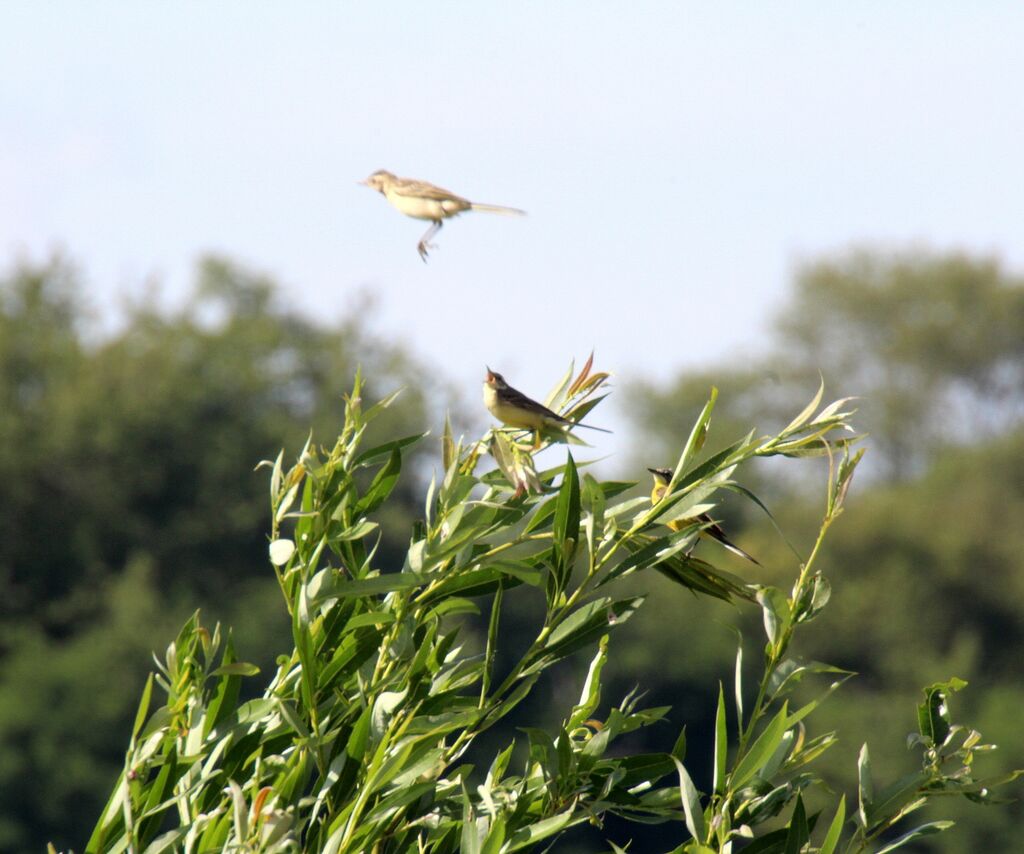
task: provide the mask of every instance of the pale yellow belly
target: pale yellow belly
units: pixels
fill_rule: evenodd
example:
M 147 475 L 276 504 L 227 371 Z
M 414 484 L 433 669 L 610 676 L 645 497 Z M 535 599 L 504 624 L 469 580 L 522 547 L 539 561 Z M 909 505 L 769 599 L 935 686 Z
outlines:
M 539 430 L 545 426 L 545 420 L 542 415 L 505 404 L 499 398 L 496 391 L 488 385 L 484 383 L 483 392 L 483 397 L 486 408 L 494 417 L 507 426 L 525 429 Z
M 442 200 L 403 195 L 387 191 L 386 196 L 389 202 L 398 210 L 409 217 L 433 221 L 443 220 L 466 209 L 466 205 L 460 203 L 454 200 Z

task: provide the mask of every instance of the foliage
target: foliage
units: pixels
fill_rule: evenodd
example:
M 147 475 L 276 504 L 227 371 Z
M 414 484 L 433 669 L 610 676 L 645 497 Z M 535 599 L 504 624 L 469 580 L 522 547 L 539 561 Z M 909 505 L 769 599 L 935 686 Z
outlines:
M 1024 405 L 1020 351 L 1024 285 L 1020 277 L 993 259 L 925 251 L 873 252 L 860 249 L 803 264 L 764 353 L 681 373 L 658 386 L 639 380 L 624 383 L 643 452 L 634 465 L 660 465 L 697 411 L 712 379 L 721 391 L 715 423 L 727 435 L 750 424 L 781 425 L 809 381 L 818 382 L 818 370 L 846 393 L 860 392 L 857 421 L 871 437 L 872 453 L 858 475 L 856 509 L 831 536 L 818 562 L 837 590 L 828 619 L 809 625 L 800 642 L 815 655 L 862 675 L 844 689 L 844 701 L 820 709 L 819 724 L 853 742 L 871 740 L 875 773 L 896 778 L 912 771 L 910 755 L 885 749 L 881 734 L 906 725 L 911 686 L 935 682 L 955 673 L 971 681 L 971 690 L 956 698 L 964 714 L 1000 745 L 1014 745 L 1019 733 L 1019 650 L 1024 637 L 1016 607 L 1024 571 L 1024 538 L 1011 521 L 1024 512 L 1024 438 L 1020 418 Z M 694 709 L 697 702 L 714 703 L 702 686 L 731 656 L 718 637 L 690 627 L 695 606 L 678 614 L 680 640 L 698 653 L 669 658 L 662 631 L 636 621 L 625 630 L 650 656 L 634 656 L 636 676 L 648 685 L 669 671 L 689 703 L 689 722 L 696 733 L 713 732 L 713 716 Z M 813 541 L 820 514 L 807 478 L 763 465 L 745 472 L 745 482 L 764 499 L 792 543 Z M 978 850 L 1010 849 L 1024 806 L 981 812 L 961 800 L 925 810 L 929 818 L 957 817 L 960 834 L 928 840 L 928 851 L 959 851 L 961 834 Z M 745 502 L 731 501 L 715 513 L 766 568 L 757 574 L 768 584 L 782 584 L 790 550 Z M 823 756 L 819 768 L 828 783 L 852 797 L 846 764 L 837 752 Z M 1023 762 L 1019 749 L 984 754 L 981 764 L 987 774 L 1006 774 Z M 750 614 L 740 619 L 745 634 L 757 628 Z
M 284 304 L 268 278 L 212 257 L 200 265 L 194 290 L 175 311 L 157 309 L 152 293 L 101 332 L 92 323 L 82 296 L 82 276 L 64 260 L 16 268 L 0 278 L 0 577 L 0 757 L 0 850 L 39 850 L 47 838 L 74 841 L 86 836 L 123 754 L 121 734 L 130 723 L 151 650 L 162 645 L 198 603 L 214 617 L 230 620 L 251 656 L 262 663 L 289 637 L 272 578 L 251 570 L 263 559 L 264 478 L 252 465 L 286 443 L 299 447 L 312 429 L 335 434 L 342 409 L 341 393 L 361 360 L 382 383 L 410 385 L 401 406 L 391 407 L 377 419 L 377 430 L 402 431 L 408 423 L 422 424 L 448 393 L 404 352 L 361 331 L 361 317 L 328 325 L 307 319 Z M 409 477 L 386 507 L 389 530 L 408 526 L 421 479 Z M 385 539 L 380 552 L 392 555 L 405 551 L 401 540 Z
M 971 443 L 1001 434 L 1024 413 L 1024 282 L 991 259 L 916 251 L 887 253 L 857 250 L 809 262 L 798 269 L 792 296 L 777 314 L 772 341 L 762 354 L 734 359 L 728 364 L 685 371 L 661 389 L 641 380 L 630 383 L 629 412 L 635 413 L 638 429 L 651 432 L 655 445 L 670 445 L 702 403 L 706 388 L 712 382 L 723 390 L 723 417 L 748 425 L 754 417 L 784 424 L 785 414 L 798 405 L 805 389 L 822 375 L 832 383 L 843 383 L 840 393 L 863 395 L 858 409 L 861 426 L 872 436 L 873 467 L 888 480 L 900 480 L 915 475 L 953 443 Z
M 143 693 L 121 776 L 86 850 L 427 851 L 505 852 L 546 846 L 572 825 L 616 815 L 636 821 L 681 821 L 693 837 L 677 851 L 728 851 L 739 840 L 757 837 L 746 851 L 799 851 L 815 831 L 817 815 L 807 815 L 803 796 L 818 780 L 807 767 L 836 741 L 834 732 L 807 738 L 807 718 L 849 675 L 834 667 L 790 657 L 792 636 L 825 609 L 831 588 L 815 565 L 825 533 L 840 513 L 861 452 L 852 452 L 842 400 L 819 410 L 821 394 L 777 435 L 755 438 L 753 433 L 699 463 L 714 404 L 714 394 L 689 433 L 666 498 L 656 505 L 621 496 L 628 484 L 595 480 L 569 453 L 563 466 L 537 471 L 531 450 L 502 430 L 464 447 L 446 430 L 442 440 L 443 478 L 431 486 L 401 565 L 380 559 L 378 514 L 395 488 L 414 435 L 362 450 L 367 424 L 392 401 L 364 407 L 362 380 L 357 376 L 340 437 L 330 450 L 308 444 L 287 471 L 280 456 L 272 463 L 270 560 L 290 618 L 294 650 L 283 656 L 261 699 L 238 703 L 242 682 L 255 668 L 237 660 L 230 635 L 204 629 L 196 614 L 182 628 Z M 760 605 L 767 640 L 756 698 L 747 704 L 738 660 L 732 738 L 722 688 L 717 705 L 714 773 L 701 792 L 687 768 L 684 732 L 667 751 L 636 754 L 622 748 L 622 736 L 664 718 L 667 708 L 642 709 L 633 695 L 602 714 L 601 675 L 609 656 L 609 635 L 641 609 L 641 597 L 616 598 L 609 586 L 653 567 L 693 593 Z M 743 489 L 732 480 L 738 466 L 760 457 L 826 455 L 830 465 L 824 519 L 814 550 L 799 567 L 791 592 L 744 583 L 689 554 L 703 527 L 699 519 L 720 489 Z M 959 682 L 931 686 L 920 712 L 923 771 L 876 793 L 865 749 L 859 764 L 861 800 L 848 829 L 842 800 L 821 840 L 820 851 L 862 850 L 934 794 L 959 793 L 983 799 L 990 784 L 973 780 L 970 768 L 979 737 L 950 724 L 946 696 Z M 480 736 L 508 716 L 552 667 L 580 650 L 596 648 L 580 696 L 555 732 L 526 727 L 527 755 L 517 762 L 510 742 L 479 773 L 465 758 Z M 509 599 L 523 594 L 539 600 L 533 637 L 512 666 L 498 672 L 495 651 L 509 640 L 501 619 Z M 596 390 L 588 365 L 557 400 L 569 412 Z M 790 708 L 792 689 L 817 674 L 831 675 L 832 685 L 805 705 Z M 477 653 L 458 641 L 464 617 L 486 616 L 485 641 Z M 476 474 L 483 449 L 496 453 L 498 470 Z M 943 826 L 933 823 L 913 830 L 884 851 Z M 157 689 L 167 701 L 151 711 Z M 568 436 L 546 436 L 540 448 Z M 684 523 L 666 534 L 667 521 Z

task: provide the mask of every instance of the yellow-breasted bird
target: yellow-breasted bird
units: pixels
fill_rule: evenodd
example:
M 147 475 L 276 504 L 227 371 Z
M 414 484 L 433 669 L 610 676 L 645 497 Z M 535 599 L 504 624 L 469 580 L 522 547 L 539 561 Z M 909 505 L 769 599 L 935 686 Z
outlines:
M 539 440 L 541 430 L 553 428 L 564 430 L 574 427 L 582 427 L 608 433 L 612 431 L 601 428 L 572 421 L 562 416 L 510 386 L 501 374 L 494 372 L 488 367 L 483 386 L 483 397 L 485 406 L 494 417 L 507 426 L 535 431 Z
M 385 170 L 379 170 L 360 183 L 378 191 L 398 210 L 409 217 L 430 221 L 432 225 L 418 242 L 417 249 L 422 259 L 426 263 L 429 248 L 433 248 L 429 241 L 443 226 L 443 220 L 456 216 L 466 211 L 481 211 L 506 215 L 523 216 L 526 212 L 511 207 L 473 202 L 428 182 L 396 176 Z
M 680 530 L 687 524 L 696 521 L 706 526 L 700 531 L 701 535 L 715 540 L 734 553 L 760 566 L 760 562 L 729 539 L 720 525 L 707 513 L 701 513 L 690 519 L 676 519 L 666 523 L 669 528 L 674 531 Z M 651 494 L 652 505 L 661 502 L 673 477 L 673 470 L 668 468 L 648 468 L 649 472 L 653 475 L 654 483 Z

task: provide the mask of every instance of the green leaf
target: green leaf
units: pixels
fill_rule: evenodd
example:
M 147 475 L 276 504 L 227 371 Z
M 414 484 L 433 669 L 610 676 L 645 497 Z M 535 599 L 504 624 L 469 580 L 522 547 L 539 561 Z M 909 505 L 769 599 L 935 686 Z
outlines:
M 948 829 L 954 825 L 953 821 L 944 820 L 931 822 L 915 828 L 900 837 L 892 843 L 878 850 L 875 854 L 887 854 L 898 849 L 907 843 L 922 837 L 939 833 Z
M 233 819 L 236 839 L 243 840 L 248 837 L 248 806 L 240 786 L 233 780 L 229 780 L 228 785 L 233 807 Z
M 450 415 L 446 412 L 445 422 L 441 441 L 442 445 L 442 468 L 447 474 L 452 468 L 453 461 L 455 463 L 456 453 L 455 444 L 451 426 Z
M 482 677 L 481 682 L 480 705 L 482 709 L 489 690 L 493 673 L 497 645 L 501 611 L 504 593 L 503 588 L 499 586 L 496 591 L 492 604 L 485 649 Z
M 570 731 L 580 726 L 591 717 L 599 704 L 601 695 L 600 674 L 607 660 L 608 635 L 604 635 L 600 639 L 597 652 L 590 664 L 578 703 L 574 706 L 566 727 Z
M 778 747 L 787 728 L 787 706 L 784 702 L 782 707 L 749 749 L 741 758 L 730 776 L 729 787 L 734 792 L 743 787 L 772 756 Z
M 357 763 L 363 762 L 369 740 L 372 718 L 372 710 L 368 706 L 363 711 L 352 730 L 346 744 L 346 753 L 350 759 Z
M 580 488 L 578 474 L 572 455 L 568 453 L 561 487 L 557 498 L 553 528 L 555 552 L 560 558 L 561 565 L 567 568 L 571 566 L 579 536 L 580 514 Z
M 843 447 L 843 458 L 838 467 L 835 478 L 831 487 L 828 511 L 830 515 L 834 515 L 842 510 L 856 468 L 866 452 L 865 448 L 859 449 L 852 457 L 849 452 L 851 448 L 847 445 Z
M 666 491 L 666 495 L 675 490 L 676 485 L 704 444 L 708 433 L 709 423 L 718 395 L 718 389 L 713 387 L 708 401 L 704 407 L 693 427 L 687 441 L 674 469 L 674 476 Z
M 808 825 L 807 818 L 801 795 L 798 792 L 795 805 L 788 829 L 785 845 L 784 854 L 799 854 L 803 847 L 809 840 L 810 831 Z
M 362 518 L 360 521 L 350 527 L 332 535 L 332 539 L 336 541 L 350 541 L 360 539 L 364 537 L 379 527 L 377 523 Z
M 423 619 L 428 620 L 438 619 L 444 616 L 455 614 L 471 613 L 476 615 L 480 615 L 480 609 L 473 601 L 463 597 L 456 597 L 452 596 L 443 598 L 440 602 L 426 613 Z
M 868 822 L 873 826 L 878 826 L 897 816 L 902 816 L 912 812 L 924 803 L 922 793 L 929 781 L 928 775 L 923 769 L 905 775 L 898 780 L 872 795 L 872 801 L 865 811 Z
M 497 816 L 493 819 L 481 849 L 481 854 L 498 854 L 502 851 L 502 846 L 505 840 L 506 828 L 506 822 L 501 816 Z
M 354 515 L 363 516 L 372 512 L 382 505 L 391 493 L 397 483 L 402 468 L 402 455 L 397 448 L 392 450 L 384 466 L 377 472 L 366 493 L 356 504 Z
M 143 854 L 163 854 L 163 852 L 173 850 L 182 839 L 189 833 L 189 827 L 184 827 L 166 832 L 152 841 L 145 849 Z
M 460 845 L 458 850 L 463 854 L 480 854 L 483 835 L 485 831 L 478 825 L 470 796 L 465 784 L 462 783 L 463 814 L 462 815 Z
M 853 672 L 818 661 L 801 661 L 797 659 L 788 658 L 783 660 L 772 672 L 769 678 L 766 695 L 769 700 L 779 699 L 793 689 L 806 676 L 814 674 L 838 674 L 848 677 L 854 675 Z
M 730 445 L 709 457 L 680 477 L 674 489 L 679 490 L 704 481 L 711 477 L 716 475 L 723 471 L 732 469 L 744 452 L 757 445 L 752 441 L 755 433 L 753 429 L 742 439 Z
M 714 754 L 713 791 L 720 794 L 725 781 L 728 746 L 727 726 L 723 686 L 720 681 L 716 716 Z
M 472 570 L 454 575 L 424 593 L 422 600 L 424 604 L 443 599 L 456 594 L 466 597 L 489 595 L 499 587 L 508 588 L 517 586 L 524 578 L 534 586 L 539 586 L 543 578 L 543 571 L 539 569 L 531 571 L 509 571 L 507 567 L 494 565 Z
M 761 607 L 764 625 L 769 644 L 773 646 L 789 627 L 790 612 L 788 599 L 779 589 L 772 587 L 760 587 L 757 592 L 756 600 Z
M 562 402 L 561 397 L 566 390 L 572 378 L 574 370 L 574 360 L 572 360 L 568 370 L 550 391 L 543 402 L 544 406 L 557 411 Z
M 430 434 L 425 432 L 420 434 L 413 435 L 394 440 L 364 451 L 355 457 L 352 467 L 363 467 L 372 464 L 390 456 L 394 453 L 418 442 Z
M 395 622 L 395 616 L 394 612 L 383 610 L 371 610 L 356 615 L 345 621 L 344 630 L 346 633 L 365 626 L 378 626 L 385 625 Z
M 374 743 L 378 742 L 386 731 L 389 722 L 394 714 L 395 710 L 399 708 L 408 693 L 408 689 L 400 691 L 383 691 L 378 694 L 372 706 L 370 735 Z
M 843 825 L 845 821 L 845 795 L 842 795 L 835 815 L 829 827 L 820 849 L 819 854 L 834 854 L 841 834 Z
M 608 395 L 607 393 L 582 402 L 572 407 L 569 411 L 565 413 L 565 417 L 576 423 L 581 423 L 589 413 L 601 403 Z
M 947 681 L 933 684 L 924 689 L 925 697 L 925 702 L 918 707 L 919 732 L 935 746 L 943 745 L 948 737 L 951 729 L 951 721 L 947 701 L 949 693 L 960 690 L 968 684 L 963 680 L 954 677 Z
M 137 710 L 132 729 L 132 740 L 136 739 L 147 717 L 152 695 L 153 681 L 153 674 L 149 673 L 142 694 L 139 706 Z
M 815 573 L 809 580 L 809 588 L 795 609 L 795 620 L 799 623 L 808 622 L 816 617 L 827 604 L 831 595 L 831 586 L 827 579 L 819 573 Z
M 748 589 L 736 576 L 718 569 L 705 561 L 682 553 L 675 553 L 655 565 L 654 569 L 673 582 L 696 593 L 701 593 L 728 602 L 735 596 L 749 600 L 753 598 Z
M 383 410 L 389 408 L 392 403 L 403 393 L 403 388 L 398 388 L 368 408 L 362 415 L 362 423 L 367 423 L 377 416 Z
M 585 522 L 585 530 L 588 550 L 592 564 L 594 563 L 604 529 L 604 514 L 606 503 L 606 497 L 597 480 L 589 473 L 584 476 L 582 489 L 583 499 L 588 512 Z
M 704 837 L 705 831 L 703 811 L 700 802 L 700 794 L 682 763 L 677 758 L 673 757 L 678 773 L 680 784 L 680 795 L 684 813 L 686 826 L 694 840 L 699 843 Z
M 685 760 L 687 744 L 686 733 L 686 729 L 685 726 L 681 728 L 680 733 L 674 744 L 670 755 L 681 761 Z
M 541 841 L 560 832 L 569 825 L 570 821 L 575 817 L 578 822 L 584 820 L 585 816 L 577 813 L 574 805 L 568 809 L 551 817 L 519 829 L 510 836 L 503 851 L 508 852 L 518 851 L 532 846 Z
M 800 414 L 799 414 L 782 430 L 780 435 L 788 433 L 802 427 L 811 418 L 821 401 L 824 391 L 824 380 L 822 378 L 816 395 Z
M 699 535 L 698 526 L 694 525 L 679 531 L 671 532 L 648 543 L 625 558 L 610 570 L 602 580 L 601 584 L 627 575 L 636 570 L 657 565 L 693 544 Z
M 575 611 L 554 629 L 545 642 L 545 648 L 549 650 L 557 650 L 560 658 L 598 638 L 606 632 L 609 625 L 615 625 L 628 619 L 643 602 L 644 596 L 614 601 L 604 598 L 593 601 L 582 606 Z
M 516 470 L 514 454 L 511 444 L 503 432 L 495 431 L 492 434 L 489 450 L 497 465 L 508 481 L 514 487 L 519 488 L 519 478 Z
M 847 671 L 840 671 L 843 675 L 831 683 L 826 690 L 800 708 L 792 714 L 787 722 L 787 727 L 792 727 L 812 712 L 844 683 L 855 674 Z
M 233 663 L 224 664 L 213 670 L 210 674 L 211 677 L 222 676 L 251 676 L 256 675 L 260 672 L 260 668 L 252 663 L 244 662 L 231 662 Z
M 367 578 L 347 580 L 336 576 L 320 585 L 311 601 L 311 607 L 316 608 L 330 600 L 349 597 L 372 596 L 399 590 L 406 590 L 414 588 L 424 583 L 422 577 L 416 573 L 408 572 L 398 572 L 374 576 Z

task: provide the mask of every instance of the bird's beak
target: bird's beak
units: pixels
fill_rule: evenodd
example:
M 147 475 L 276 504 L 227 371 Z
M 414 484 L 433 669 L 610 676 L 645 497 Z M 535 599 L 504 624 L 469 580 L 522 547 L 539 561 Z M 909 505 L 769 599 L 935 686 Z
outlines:
M 647 471 L 654 475 L 655 475 L 659 474 L 657 469 L 648 467 Z
M 369 186 L 369 182 L 368 179 L 363 179 L 365 180 L 357 181 L 357 185 L 365 186 Z
M 494 382 L 494 374 L 490 368 L 485 366 L 487 371 L 486 377 L 485 378 L 485 382 L 490 383 Z

